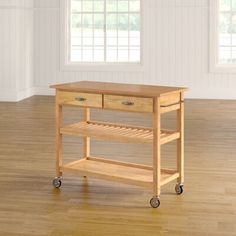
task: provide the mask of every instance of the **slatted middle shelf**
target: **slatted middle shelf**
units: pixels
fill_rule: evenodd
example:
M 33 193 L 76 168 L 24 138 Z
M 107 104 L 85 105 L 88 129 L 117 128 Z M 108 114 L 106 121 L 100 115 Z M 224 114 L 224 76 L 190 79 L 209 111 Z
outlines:
M 100 122 L 91 121 L 85 122 L 83 121 L 81 122 L 64 126 L 60 130 L 61 134 L 76 136 L 80 136 L 84 137 L 86 136 L 97 139 L 106 140 L 112 140 L 133 143 L 151 143 L 153 140 L 153 131 L 151 128 L 143 127 L 138 127 L 115 124 Z M 175 131 L 165 130 L 161 130 L 161 145 L 177 139 L 180 137 L 180 133 Z

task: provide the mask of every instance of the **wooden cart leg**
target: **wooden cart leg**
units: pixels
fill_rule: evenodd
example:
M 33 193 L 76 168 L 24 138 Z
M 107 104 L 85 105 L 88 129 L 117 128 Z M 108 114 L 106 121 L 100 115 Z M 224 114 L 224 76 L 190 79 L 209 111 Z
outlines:
M 60 168 L 62 165 L 62 134 L 60 134 L 60 128 L 62 125 L 63 119 L 62 106 L 58 104 L 57 100 L 56 102 L 56 177 L 60 177 L 62 176 L 62 172 L 61 172 Z
M 177 179 L 177 183 L 182 185 L 184 182 L 184 101 L 183 103 L 184 99 L 183 93 L 181 93 L 181 101 L 180 109 L 177 110 L 177 129 L 179 133 L 180 131 L 180 137 L 177 141 L 177 169 L 179 173 L 179 178 Z
M 90 156 L 90 137 L 84 137 L 83 141 L 84 157 L 86 158 Z M 90 108 L 84 108 L 84 121 L 86 121 L 86 122 L 90 120 Z
M 155 98 L 154 101 L 154 105 L 153 124 L 153 197 L 150 202 L 151 206 L 155 208 L 159 206 L 160 204 L 159 195 L 160 197 L 161 187 L 161 149 L 160 140 L 161 126 L 160 105 L 159 98 Z

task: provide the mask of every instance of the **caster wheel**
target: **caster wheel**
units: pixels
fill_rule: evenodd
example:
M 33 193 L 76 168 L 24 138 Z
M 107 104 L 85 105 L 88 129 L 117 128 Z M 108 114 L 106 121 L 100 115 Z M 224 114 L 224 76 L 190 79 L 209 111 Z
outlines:
M 62 183 L 60 178 L 55 178 L 52 183 L 55 188 L 60 188 L 61 184 Z
M 183 184 L 176 184 L 175 189 L 176 193 L 179 195 L 181 195 L 183 193 L 184 189 L 184 188 Z
M 150 205 L 154 208 L 158 208 L 160 205 L 160 201 L 158 197 L 153 197 L 150 201 Z

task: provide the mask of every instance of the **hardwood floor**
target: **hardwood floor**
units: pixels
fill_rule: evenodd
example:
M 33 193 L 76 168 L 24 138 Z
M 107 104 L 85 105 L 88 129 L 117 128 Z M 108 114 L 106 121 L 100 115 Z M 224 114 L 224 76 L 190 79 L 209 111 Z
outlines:
M 183 236 L 206 235 L 213 236 L 236 235 L 236 101 L 186 100 L 185 137 L 186 142 L 185 161 L 185 191 L 183 195 L 177 196 L 174 190 L 175 182 L 168 184 L 162 189 L 160 209 L 151 209 L 149 202 L 153 192 L 144 188 L 92 179 L 80 178 L 65 174 L 61 190 L 56 190 L 52 187 L 51 182 L 55 174 L 54 97 L 36 96 L 18 103 L 0 103 L 0 236 L 47 235 L 54 236 L 94 236 L 119 235 L 123 236 L 166 235 L 179 235 Z M 151 163 L 150 145 L 141 145 L 110 142 L 92 141 L 92 154 L 107 157 L 111 154 L 114 159 L 147 164 Z M 114 117 L 113 112 L 94 110 L 91 116 L 97 119 L 120 122 L 127 121 L 133 124 L 151 125 L 150 115 L 139 115 L 117 112 Z M 82 156 L 82 138 L 65 138 L 64 143 L 65 162 Z M 168 167 L 175 164 L 175 144 L 166 144 L 162 150 L 163 155 L 162 164 Z M 80 118 L 81 112 L 74 109 L 65 109 L 70 118 L 66 122 Z M 173 114 L 167 115 L 163 123 L 167 128 L 171 127 L 174 120 Z

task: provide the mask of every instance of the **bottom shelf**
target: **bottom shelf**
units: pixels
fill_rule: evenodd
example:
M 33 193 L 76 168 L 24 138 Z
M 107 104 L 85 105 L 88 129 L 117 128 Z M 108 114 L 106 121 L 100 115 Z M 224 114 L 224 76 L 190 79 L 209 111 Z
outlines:
M 124 183 L 148 187 L 152 187 L 153 183 L 153 168 L 150 166 L 121 162 L 92 157 L 88 157 L 83 159 L 63 165 L 61 168 L 63 172 L 70 172 L 77 175 L 82 176 L 86 176 L 95 177 L 101 179 L 110 180 L 119 182 Z M 161 186 L 179 177 L 179 173 L 175 170 L 161 169 Z

